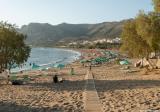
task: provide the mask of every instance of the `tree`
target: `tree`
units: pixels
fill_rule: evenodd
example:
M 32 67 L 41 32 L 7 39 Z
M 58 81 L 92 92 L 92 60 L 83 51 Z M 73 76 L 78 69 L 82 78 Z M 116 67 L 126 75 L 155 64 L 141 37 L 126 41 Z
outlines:
M 137 16 L 136 21 L 136 26 L 138 27 L 136 27 L 138 35 L 140 35 L 145 42 L 146 40 L 146 42 L 149 46 L 152 52 L 155 52 L 160 50 L 160 17 L 157 13 L 153 12 L 149 13 L 150 14 L 146 14 L 142 12 Z
M 149 54 L 152 52 L 160 52 L 160 13 L 160 0 L 153 0 L 153 3 L 155 10 L 154 12 L 144 13 L 144 11 L 140 11 L 140 12 L 137 17 L 133 20 L 126 23 L 124 26 L 122 34 L 122 40 L 123 44 L 121 49 L 124 51 L 127 51 L 129 54 L 130 55 L 134 57 L 143 56 L 144 58 L 144 56 L 148 58 Z
M 31 50 L 29 46 L 25 45 L 24 41 L 26 38 L 26 36 L 18 32 L 17 31 L 15 25 L 9 24 L 6 22 L 0 22 L 0 61 L 1 59 L 0 64 L 0 72 L 2 72 L 2 70 L 6 69 L 10 70 L 12 68 L 16 66 L 20 66 L 22 64 L 27 61 L 28 57 L 30 56 L 30 52 Z
M 152 0 L 154 7 L 155 12 L 160 13 L 160 0 Z
M 123 28 L 123 30 L 121 36 L 123 44 L 122 43 L 121 49 L 122 51 L 126 51 L 127 52 L 129 56 L 134 57 L 143 57 L 148 54 L 148 53 L 150 50 L 149 46 L 146 42 L 145 39 L 144 41 L 140 35 L 138 35 L 136 28 L 136 20 L 130 20 L 126 22 Z

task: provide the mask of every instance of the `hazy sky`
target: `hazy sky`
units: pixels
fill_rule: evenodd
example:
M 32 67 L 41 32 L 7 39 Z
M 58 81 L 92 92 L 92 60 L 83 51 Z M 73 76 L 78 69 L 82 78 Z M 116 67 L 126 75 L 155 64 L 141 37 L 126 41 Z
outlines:
M 135 17 L 139 10 L 141 9 L 145 11 L 152 11 L 153 9 L 152 5 L 151 0 L 0 0 L 0 20 L 7 21 L 11 23 L 14 23 L 20 26 L 32 22 L 38 22 L 45 23 L 58 24 L 63 22 L 76 24 L 79 23 L 98 23 L 106 21 L 118 21 L 124 19 L 132 18 Z

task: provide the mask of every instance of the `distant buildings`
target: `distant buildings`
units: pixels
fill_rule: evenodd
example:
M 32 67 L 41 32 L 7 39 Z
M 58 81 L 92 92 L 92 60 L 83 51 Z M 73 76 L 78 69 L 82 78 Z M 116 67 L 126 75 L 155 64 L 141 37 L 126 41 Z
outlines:
M 75 42 L 70 42 L 69 45 L 77 45 L 79 43 Z
M 111 39 L 107 39 L 106 42 L 109 43 L 113 43 L 113 40 Z
M 116 38 L 112 40 L 112 43 L 116 43 L 120 44 L 121 42 L 121 38 L 116 37 Z
M 92 44 L 92 42 L 90 41 L 83 41 L 82 44 L 84 45 L 88 44 Z
M 99 39 L 92 42 L 94 43 L 121 43 L 121 38 L 115 37 L 117 38 L 111 39 Z
M 60 41 L 60 42 L 62 46 L 62 42 L 64 46 L 77 46 L 82 45 L 80 46 L 90 45 L 94 45 L 98 43 L 104 44 L 102 43 L 116 44 L 121 44 L 121 38 L 115 37 L 117 38 L 109 39 L 104 39 L 106 38 L 102 39 L 92 40 L 93 41 L 89 40 L 83 40 L 77 41 L 79 40 L 75 41 L 72 41 L 68 43 L 67 41 L 67 43 L 64 41 Z
M 106 41 L 106 39 L 100 39 L 93 41 L 93 43 L 105 43 Z

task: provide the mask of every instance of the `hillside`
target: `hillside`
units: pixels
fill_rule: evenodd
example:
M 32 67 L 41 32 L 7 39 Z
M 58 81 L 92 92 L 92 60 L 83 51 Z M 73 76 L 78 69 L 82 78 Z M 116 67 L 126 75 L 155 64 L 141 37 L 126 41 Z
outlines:
M 119 37 L 122 30 L 122 28 L 124 21 L 119 21 L 121 22 L 107 22 L 96 24 L 70 24 L 64 23 L 57 25 L 52 25 L 47 23 L 41 24 L 43 23 L 30 23 L 29 25 L 25 25 L 20 28 L 19 31 L 22 33 L 27 35 L 27 38 L 26 43 L 35 46 L 53 46 L 58 42 L 64 40 L 62 41 L 80 40 L 86 39 L 91 40 L 99 38 L 112 38 Z

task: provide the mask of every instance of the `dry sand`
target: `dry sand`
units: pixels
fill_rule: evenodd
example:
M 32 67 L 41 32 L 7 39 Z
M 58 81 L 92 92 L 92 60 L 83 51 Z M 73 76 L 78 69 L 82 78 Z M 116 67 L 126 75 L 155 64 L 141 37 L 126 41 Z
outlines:
M 84 77 L 88 68 L 84 68 L 81 64 L 75 62 L 65 68 L 66 69 L 58 70 L 51 69 L 47 71 L 32 71 L 28 73 L 30 76 L 35 76 L 43 74 L 47 74 L 42 76 L 34 80 L 28 84 L 19 86 L 7 85 L 0 85 L 0 112 L 85 112 L 84 107 L 83 97 L 83 93 L 85 88 L 85 82 Z M 156 110 L 152 112 L 159 112 L 160 112 L 160 70 L 151 71 L 144 76 L 144 69 L 138 69 L 131 67 L 131 70 L 138 70 L 138 72 L 128 73 L 128 71 L 122 69 L 121 70 L 122 66 L 115 64 L 108 64 L 98 67 L 92 67 L 92 71 L 94 76 L 96 88 L 97 89 L 101 104 L 102 104 L 104 112 L 151 112 L 150 110 Z M 65 81 L 63 83 L 53 84 L 52 81 L 52 76 L 58 71 L 59 77 L 64 77 Z M 71 67 L 73 67 L 75 71 L 75 75 L 70 76 L 69 72 Z M 26 73 L 23 74 L 26 75 Z
M 160 112 L 160 70 L 155 70 L 144 75 L 143 69 L 138 72 L 128 73 L 127 74 L 126 70 L 121 70 L 122 66 L 118 65 L 108 65 L 110 66 L 105 66 L 94 68 L 93 67 L 93 72 L 95 80 L 96 88 L 98 92 L 100 98 L 101 104 L 102 102 L 104 112 L 149 112 L 152 110 L 155 110 L 151 112 Z M 136 69 L 132 67 L 131 67 L 131 69 Z
M 70 68 L 66 68 L 62 70 L 57 70 L 60 75 L 58 76 L 63 78 L 66 80 L 62 83 L 54 84 L 52 80 L 52 76 L 50 75 L 54 74 L 55 70 L 51 70 L 42 72 L 38 71 L 31 71 L 32 76 L 45 73 L 48 73 L 49 75 L 39 77 L 32 81 L 28 84 L 19 86 L 9 85 L 0 85 L 0 112 L 83 112 L 84 110 L 83 93 L 85 85 L 84 77 L 85 73 L 85 69 L 81 68 L 78 68 L 81 66 L 75 66 L 78 64 L 74 63 L 73 62 L 75 70 L 75 75 L 69 75 Z

